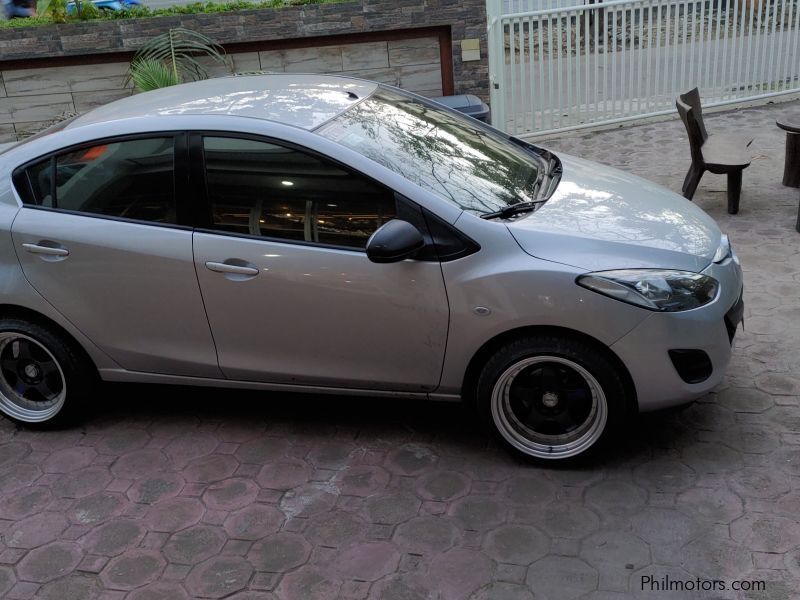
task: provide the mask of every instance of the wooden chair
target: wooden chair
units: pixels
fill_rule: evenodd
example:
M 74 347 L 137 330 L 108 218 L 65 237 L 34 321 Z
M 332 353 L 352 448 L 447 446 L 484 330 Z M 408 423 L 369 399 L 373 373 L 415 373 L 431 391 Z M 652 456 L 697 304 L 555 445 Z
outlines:
M 742 179 L 742 171 L 750 165 L 751 158 L 747 149 L 752 142 L 752 138 L 744 138 L 735 135 L 717 134 L 709 136 L 704 125 L 698 88 L 679 96 L 676 102 L 677 109 L 686 128 L 689 139 L 692 163 L 686 176 L 682 189 L 684 197 L 691 200 L 705 171 L 717 174 L 727 174 L 728 214 L 738 213 Z

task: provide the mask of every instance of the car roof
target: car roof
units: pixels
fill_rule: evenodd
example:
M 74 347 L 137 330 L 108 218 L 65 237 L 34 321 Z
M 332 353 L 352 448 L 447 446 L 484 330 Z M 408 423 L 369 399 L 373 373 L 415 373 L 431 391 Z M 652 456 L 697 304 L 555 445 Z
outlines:
M 66 128 L 74 128 L 128 118 L 182 115 L 233 115 L 273 121 L 310 130 L 315 128 L 346 110 L 355 103 L 373 93 L 378 86 L 375 82 L 337 76 L 294 74 L 253 74 L 209 79 L 160 89 L 130 96 L 92 110 L 74 120 Z

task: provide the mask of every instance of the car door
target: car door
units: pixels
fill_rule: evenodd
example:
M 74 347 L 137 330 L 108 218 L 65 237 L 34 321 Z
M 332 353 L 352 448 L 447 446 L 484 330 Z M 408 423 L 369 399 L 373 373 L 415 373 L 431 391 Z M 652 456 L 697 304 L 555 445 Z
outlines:
M 376 264 L 369 261 L 364 250 L 368 237 L 382 224 L 397 216 L 398 206 L 392 191 L 314 154 L 285 145 L 240 137 L 213 134 L 197 136 L 198 161 L 204 160 L 209 211 L 207 228 L 194 233 L 195 265 L 219 357 L 220 369 L 231 379 L 340 387 L 414 391 L 432 390 L 439 384 L 450 312 L 439 261 L 408 260 L 391 264 Z M 415 208 L 404 203 L 401 212 Z
M 186 192 L 175 183 L 186 180 L 187 150 L 185 134 L 157 134 L 123 139 L 108 139 L 89 143 L 40 159 L 15 171 L 15 185 L 24 203 L 13 224 L 12 235 L 22 269 L 32 286 L 51 304 L 122 367 L 134 371 L 214 377 L 221 376 L 194 269 L 192 249 L 192 230 L 186 219 L 183 198 Z

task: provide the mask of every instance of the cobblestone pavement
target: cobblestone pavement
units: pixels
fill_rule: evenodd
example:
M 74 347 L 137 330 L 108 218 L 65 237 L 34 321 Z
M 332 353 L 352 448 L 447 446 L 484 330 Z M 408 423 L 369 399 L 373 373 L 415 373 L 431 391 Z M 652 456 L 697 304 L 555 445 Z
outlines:
M 95 415 L 79 429 L 34 433 L 0 422 L 0 598 L 176 600 L 198 598 L 325 600 L 336 598 L 478 600 L 657 598 L 693 598 L 695 594 L 640 592 L 641 577 L 767 581 L 767 591 L 741 595 L 721 591 L 704 597 L 797 598 L 800 578 L 800 235 L 794 231 L 799 191 L 780 186 L 784 138 L 773 122 L 779 111 L 800 108 L 796 103 L 708 116 L 708 129 L 754 132 L 756 160 L 745 173 L 740 215 L 727 216 L 723 178 L 706 174 L 695 200 L 728 230 L 746 269 L 746 329 L 738 335 L 729 377 L 717 390 L 685 410 L 640 417 L 614 450 L 580 468 L 541 468 L 513 459 L 475 428 L 461 406 L 403 401 L 363 400 L 142 386 L 107 386 Z M 688 144 L 679 121 L 672 121 L 550 141 L 551 147 L 624 168 L 678 190 L 688 163 Z

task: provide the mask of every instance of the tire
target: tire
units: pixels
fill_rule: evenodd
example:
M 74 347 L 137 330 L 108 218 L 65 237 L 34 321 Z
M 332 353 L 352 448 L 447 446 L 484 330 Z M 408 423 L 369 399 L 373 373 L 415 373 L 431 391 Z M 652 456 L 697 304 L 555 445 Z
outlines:
M 520 338 L 499 348 L 487 362 L 479 376 L 477 384 L 477 407 L 483 421 L 493 428 L 505 445 L 514 452 L 539 461 L 570 461 L 597 452 L 625 420 L 630 400 L 618 368 L 603 351 L 582 340 L 553 334 Z
M 70 424 L 83 415 L 97 380 L 96 372 L 90 360 L 74 342 L 56 330 L 38 323 L 16 318 L 0 318 L 0 411 L 8 419 L 31 427 L 52 428 Z

